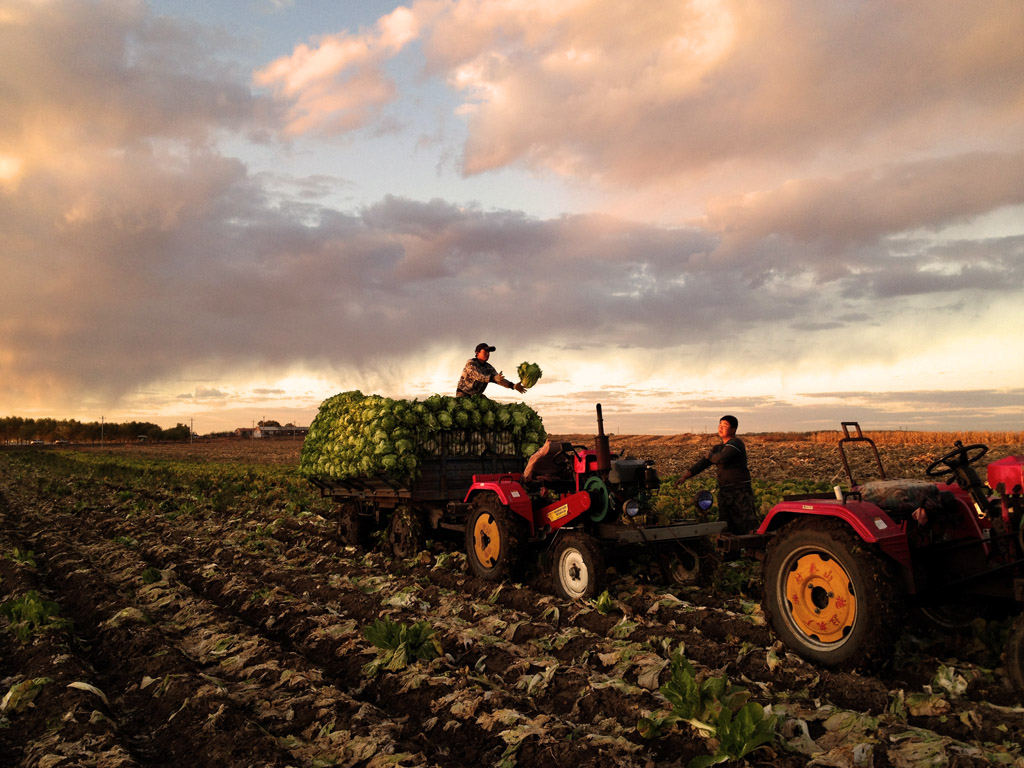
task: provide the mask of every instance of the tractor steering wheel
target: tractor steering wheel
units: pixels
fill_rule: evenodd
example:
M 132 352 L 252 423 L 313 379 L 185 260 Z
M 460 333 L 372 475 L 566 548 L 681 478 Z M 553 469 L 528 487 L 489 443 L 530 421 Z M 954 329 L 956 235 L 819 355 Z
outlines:
M 983 444 L 972 444 L 965 447 L 957 440 L 956 448 L 931 463 L 924 473 L 929 477 L 940 477 L 975 463 L 983 457 L 988 451 L 988 446 Z
M 581 459 L 580 450 L 586 451 L 586 446 L 577 445 L 573 445 L 568 452 L 563 451 L 558 453 L 553 459 L 555 464 L 561 468 L 566 469 L 572 469 L 572 465 L 570 465 L 570 457 L 573 459 Z

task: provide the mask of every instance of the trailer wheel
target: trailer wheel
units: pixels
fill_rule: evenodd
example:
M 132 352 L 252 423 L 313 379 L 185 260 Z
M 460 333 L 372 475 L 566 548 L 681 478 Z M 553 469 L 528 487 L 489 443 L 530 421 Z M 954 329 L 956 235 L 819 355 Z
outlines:
M 1015 620 L 1007 642 L 1005 657 L 1007 672 L 1010 680 L 1020 694 L 1024 695 L 1024 614 Z
M 348 500 L 338 505 L 338 533 L 340 541 L 345 545 L 354 546 L 362 546 L 366 543 L 367 534 L 365 522 L 359 513 L 359 503 L 354 500 Z
M 396 558 L 403 559 L 412 558 L 424 548 L 425 544 L 424 528 L 422 518 L 415 509 L 407 505 L 399 505 L 393 511 L 389 522 L 388 536 L 393 554 Z
M 774 536 L 768 547 L 764 567 L 764 608 L 767 619 L 785 645 L 803 657 L 829 667 L 852 667 L 880 657 L 901 627 L 898 614 L 901 602 L 895 594 L 897 585 L 890 568 L 840 521 L 813 517 L 791 523 Z
M 485 492 L 473 497 L 465 529 L 465 545 L 468 562 L 473 573 L 484 580 L 491 581 L 517 577 L 522 569 L 522 543 L 527 536 L 521 519 L 504 504 L 494 492 Z
M 569 600 L 585 600 L 595 598 L 604 588 L 606 573 L 604 558 L 598 543 L 590 536 L 584 533 L 573 531 L 568 531 L 559 534 L 555 545 L 552 566 L 552 574 L 555 590 L 558 595 Z

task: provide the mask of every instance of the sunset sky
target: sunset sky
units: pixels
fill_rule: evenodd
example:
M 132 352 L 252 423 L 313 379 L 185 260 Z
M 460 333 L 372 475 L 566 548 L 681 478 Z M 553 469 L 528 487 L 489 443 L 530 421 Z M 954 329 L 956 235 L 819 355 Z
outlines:
M 450 393 L 478 341 L 497 346 L 491 362 L 509 375 L 522 360 L 539 363 L 545 377 L 524 396 L 552 432 L 593 431 L 595 403 L 602 403 L 607 430 L 619 433 L 713 432 L 722 413 L 738 415 L 741 432 L 835 428 L 846 419 L 877 428 L 1024 430 L 1024 3 L 1006 2 L 661 0 L 422 0 L 406 5 L 378 0 L 0 0 L 0 415 L 192 424 L 201 435 L 270 419 L 308 425 L 322 399 L 351 388 L 401 399 Z

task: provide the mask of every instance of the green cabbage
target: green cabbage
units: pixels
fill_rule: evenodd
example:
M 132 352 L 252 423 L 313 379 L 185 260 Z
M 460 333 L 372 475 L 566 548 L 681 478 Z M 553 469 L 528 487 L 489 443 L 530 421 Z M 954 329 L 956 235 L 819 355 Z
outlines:
M 542 369 L 535 363 L 529 363 L 524 361 L 519 365 L 517 370 L 521 384 L 528 389 L 532 387 L 539 381 L 542 376 Z
M 540 415 L 525 403 L 498 403 L 481 396 L 457 398 L 435 394 L 423 401 L 394 400 L 376 395 L 366 396 L 357 391 L 340 393 L 324 401 L 304 441 L 299 466 L 301 475 L 342 480 L 386 475 L 403 481 L 417 478 L 422 460 L 442 455 L 473 456 L 488 454 L 528 457 L 538 450 L 546 435 Z

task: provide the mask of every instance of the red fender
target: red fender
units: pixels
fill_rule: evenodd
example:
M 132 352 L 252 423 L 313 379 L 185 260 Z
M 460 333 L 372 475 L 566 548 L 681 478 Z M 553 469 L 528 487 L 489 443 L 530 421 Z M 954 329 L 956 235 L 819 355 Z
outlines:
M 766 533 L 779 527 L 796 516 L 814 515 L 837 518 L 848 524 L 860 538 L 869 543 L 876 544 L 888 555 L 904 567 L 909 568 L 911 564 L 908 541 L 903 527 L 895 522 L 888 514 L 876 505 L 864 501 L 849 500 L 844 503 L 836 500 L 807 499 L 781 502 L 773 507 L 759 526 L 758 533 Z
M 527 492 L 521 483 L 521 473 L 504 474 L 474 475 L 474 481 L 467 492 L 463 501 L 468 504 L 472 498 L 483 491 L 491 491 L 497 494 L 502 503 L 518 515 L 522 517 L 530 524 L 532 533 L 534 525 L 533 504 Z

